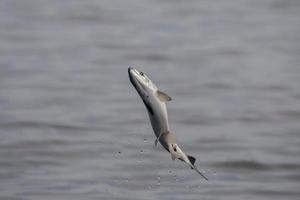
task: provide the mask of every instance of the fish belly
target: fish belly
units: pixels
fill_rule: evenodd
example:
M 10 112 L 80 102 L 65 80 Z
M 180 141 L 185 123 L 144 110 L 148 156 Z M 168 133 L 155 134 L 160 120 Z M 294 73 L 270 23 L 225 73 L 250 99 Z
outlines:
M 169 131 L 168 119 L 163 116 L 152 115 L 151 117 L 149 114 L 149 116 L 153 130 L 157 138 L 160 134 L 165 133 Z

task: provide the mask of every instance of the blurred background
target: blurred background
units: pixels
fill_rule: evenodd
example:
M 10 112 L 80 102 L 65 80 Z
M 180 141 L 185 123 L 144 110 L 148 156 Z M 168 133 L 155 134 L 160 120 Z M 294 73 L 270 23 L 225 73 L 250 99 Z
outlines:
M 131 0 L 0 0 L 0 199 L 36 200 L 55 199 L 90 199 L 146 200 L 159 199 L 170 200 L 183 199 L 224 200 L 251 199 L 299 199 L 300 165 L 300 0 Z M 161 146 L 154 148 L 154 137 L 145 108 L 128 79 L 127 68 L 132 65 L 146 73 L 160 89 L 174 98 L 168 105 L 171 131 L 175 133 L 184 150 L 197 158 L 197 165 L 210 178 L 209 183 L 179 161 L 172 161 L 170 156 Z

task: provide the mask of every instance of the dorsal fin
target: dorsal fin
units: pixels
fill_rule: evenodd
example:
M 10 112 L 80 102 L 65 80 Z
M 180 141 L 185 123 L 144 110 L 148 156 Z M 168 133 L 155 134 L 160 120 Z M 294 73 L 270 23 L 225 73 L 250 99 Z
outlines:
M 157 94 L 158 98 L 162 101 L 164 102 L 169 101 L 173 100 L 172 99 L 170 96 L 163 92 L 159 90 L 158 89 Z
M 189 155 L 187 156 L 190 161 L 193 166 L 196 160 L 196 158 L 192 156 Z

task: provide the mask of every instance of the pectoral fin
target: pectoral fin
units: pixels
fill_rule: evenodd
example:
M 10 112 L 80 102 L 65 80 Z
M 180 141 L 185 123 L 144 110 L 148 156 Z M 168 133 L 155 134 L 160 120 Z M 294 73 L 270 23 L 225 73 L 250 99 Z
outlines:
M 155 143 L 155 147 L 156 147 L 158 142 L 163 135 L 166 135 L 171 133 L 169 132 L 164 132 L 160 133 L 160 135 L 156 138 Z
M 156 138 L 155 143 L 155 147 L 157 147 L 157 144 L 160 138 L 163 134 L 164 133 L 160 133 L 160 135 Z
M 157 147 L 157 144 L 159 140 L 160 139 L 156 138 L 155 143 L 155 147 Z
M 163 92 L 159 90 L 158 89 L 157 94 L 158 98 L 162 101 L 165 102 L 173 100 L 172 99 L 170 96 Z

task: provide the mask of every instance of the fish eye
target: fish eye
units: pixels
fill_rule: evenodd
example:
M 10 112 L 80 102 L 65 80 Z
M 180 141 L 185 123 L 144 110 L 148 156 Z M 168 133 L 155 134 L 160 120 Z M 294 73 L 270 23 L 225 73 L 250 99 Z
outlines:
M 141 74 L 139 75 L 144 76 L 144 73 L 142 72 L 139 73 Z
M 173 149 L 176 153 L 177 151 L 176 145 L 174 145 L 172 144 Z

